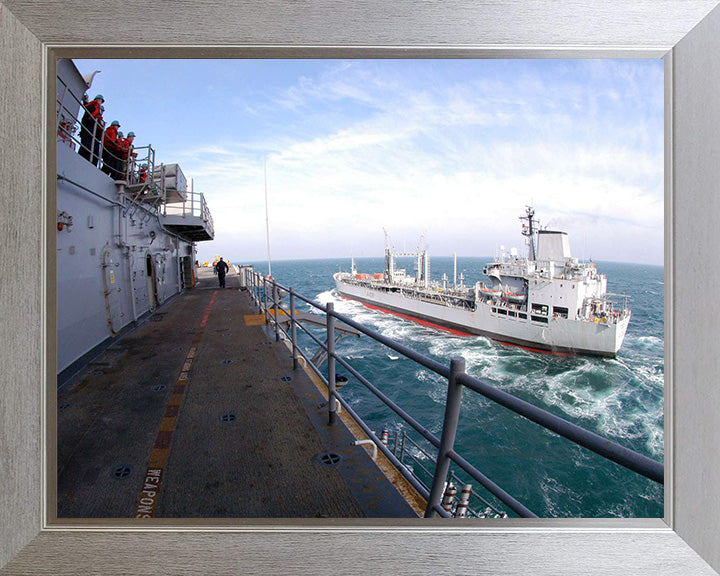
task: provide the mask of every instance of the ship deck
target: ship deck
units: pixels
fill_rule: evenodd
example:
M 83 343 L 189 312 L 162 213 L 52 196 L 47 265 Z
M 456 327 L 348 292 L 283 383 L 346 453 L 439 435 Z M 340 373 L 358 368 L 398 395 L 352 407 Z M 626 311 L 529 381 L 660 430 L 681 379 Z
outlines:
M 293 371 L 291 354 L 284 342 L 276 342 L 231 269 L 225 289 L 220 289 L 210 269 L 199 269 L 198 286 L 168 301 L 104 351 L 57 391 L 57 521 L 81 518 L 305 518 L 418 517 L 401 492 L 408 489 L 396 478 L 391 480 L 376 466 L 365 447 L 352 446 L 355 436 L 342 421 L 332 427 L 327 424 L 327 403 L 318 384 L 302 369 Z M 340 456 L 339 463 L 324 465 L 321 455 L 330 452 Z

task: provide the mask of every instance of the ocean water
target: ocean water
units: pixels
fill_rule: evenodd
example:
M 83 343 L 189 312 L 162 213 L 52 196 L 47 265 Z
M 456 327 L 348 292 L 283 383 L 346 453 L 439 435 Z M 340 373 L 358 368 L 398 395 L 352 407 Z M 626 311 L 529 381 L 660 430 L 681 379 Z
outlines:
M 468 373 L 514 395 L 661 462 L 664 454 L 664 273 L 662 267 L 604 262 L 596 263 L 598 270 L 608 277 L 608 292 L 627 294 L 633 314 L 623 346 L 615 359 L 556 356 L 504 345 L 483 337 L 457 336 L 367 308 L 361 304 L 337 297 L 331 274 L 351 268 L 349 259 L 274 261 L 271 269 L 278 282 L 322 304 L 333 302 L 336 310 L 446 365 L 454 355 L 465 357 Z M 491 479 L 541 517 L 663 517 L 663 487 L 570 442 L 465 389 L 455 449 Z M 447 381 L 364 335 L 360 338 L 345 337 L 336 349 L 351 365 L 439 437 L 442 424 Z M 340 393 L 378 434 L 384 428 L 406 430 L 416 442 L 421 437 L 352 377 Z M 482 267 L 490 258 L 458 258 L 458 273 L 463 272 L 467 286 L 483 278 Z M 445 273 L 452 279 L 453 258 L 432 258 L 431 277 L 438 279 Z M 358 272 L 380 272 L 383 268 L 383 258 L 356 259 Z M 311 356 L 317 346 L 307 337 L 300 343 Z M 514 515 L 473 481 L 482 496 Z M 255 270 L 267 274 L 267 264 L 255 262 Z M 398 265 L 412 271 L 412 261 L 398 260 Z M 303 311 L 314 312 L 309 305 L 301 302 Z M 415 454 L 422 462 L 425 456 L 416 449 Z

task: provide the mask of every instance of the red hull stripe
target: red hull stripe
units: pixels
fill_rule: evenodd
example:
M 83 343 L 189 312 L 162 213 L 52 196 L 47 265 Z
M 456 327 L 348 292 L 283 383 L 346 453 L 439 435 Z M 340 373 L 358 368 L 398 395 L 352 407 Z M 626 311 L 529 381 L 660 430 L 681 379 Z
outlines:
M 368 308 L 399 317 L 422 325 L 449 332 L 455 335 L 471 337 L 476 335 L 460 331 L 427 321 L 386 309 L 357 300 L 341 296 L 342 298 L 359 302 Z
M 538 353 L 549 354 L 559 356 L 566 356 L 573 357 L 577 355 L 570 352 L 564 352 L 548 350 L 539 349 L 533 348 L 518 344 L 503 341 L 499 340 L 495 340 L 503 345 L 521 348 L 529 351 Z
M 358 302 L 370 309 L 393 315 L 419 324 L 448 332 L 458 336 L 473 337 L 478 335 L 457 330 L 444 326 L 386 309 L 341 295 L 339 296 L 344 299 Z M 532 352 L 555 355 L 562 356 L 576 356 L 575 354 L 556 351 L 539 349 L 495 339 L 492 339 L 503 345 L 521 348 Z

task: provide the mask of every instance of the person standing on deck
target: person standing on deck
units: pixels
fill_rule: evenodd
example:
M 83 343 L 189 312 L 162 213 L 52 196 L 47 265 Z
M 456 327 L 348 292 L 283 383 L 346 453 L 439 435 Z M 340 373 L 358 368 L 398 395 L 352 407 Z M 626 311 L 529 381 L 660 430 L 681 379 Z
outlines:
M 137 155 L 133 150 L 133 143 L 135 136 L 134 132 L 130 131 L 126 138 L 120 138 L 119 140 L 121 155 L 121 159 L 120 174 L 123 179 L 128 173 L 128 162 L 133 159 Z
M 95 127 L 95 133 L 93 143 L 93 152 L 91 162 L 96 166 L 100 166 L 101 154 L 100 150 L 106 125 L 103 115 L 105 110 L 104 106 L 100 106 L 100 115 L 97 119 Z
M 102 120 L 102 103 L 105 101 L 102 95 L 98 94 L 90 102 L 83 102 L 84 112 L 81 122 L 81 127 L 80 134 L 81 142 L 79 154 L 86 159 L 96 165 L 98 160 L 96 150 L 99 149 L 99 143 L 95 144 L 96 127 Z
M 225 288 L 225 275 L 229 268 L 226 262 L 225 263 L 222 257 L 221 257 L 215 267 L 218 277 L 219 285 L 221 288 Z
M 120 122 L 116 120 L 106 129 L 103 141 L 103 171 L 115 180 L 118 179 L 119 171 L 120 153 L 120 149 L 118 141 L 118 130 L 120 127 Z

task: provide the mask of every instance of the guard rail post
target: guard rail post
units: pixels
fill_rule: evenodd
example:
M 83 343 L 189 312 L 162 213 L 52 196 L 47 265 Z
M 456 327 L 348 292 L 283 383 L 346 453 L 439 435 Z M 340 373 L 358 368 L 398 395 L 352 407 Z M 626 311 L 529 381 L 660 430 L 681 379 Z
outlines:
M 462 396 L 462 385 L 457 380 L 459 375 L 465 372 L 465 360 L 461 357 L 451 358 L 450 375 L 448 381 L 448 390 L 442 432 L 433 481 L 424 517 L 429 518 L 436 516 L 435 507 L 440 505 L 443 493 L 444 485 L 450 466 L 449 452 L 453 449 L 457 430 Z
M 292 350 L 293 366 L 293 370 L 297 370 L 298 364 L 297 336 L 296 332 L 295 307 L 295 294 L 292 286 L 289 290 L 290 298 L 290 322 L 291 332 Z
M 261 308 L 260 303 L 260 278 L 258 274 L 259 273 L 255 273 L 254 279 L 255 297 L 255 305 L 257 306 L 258 310 L 259 312 Z
M 273 313 L 274 322 L 275 338 L 277 343 L 279 340 L 279 336 L 278 313 L 278 301 L 280 297 L 279 290 L 277 284 L 273 279 L 272 284 L 272 291 Z
M 263 305 L 263 309 L 265 325 L 269 324 L 268 323 L 267 300 L 267 277 L 263 277 L 263 292 L 262 297 Z
M 328 365 L 328 399 L 329 425 L 335 425 L 336 419 L 336 377 L 335 370 L 336 364 L 335 355 L 335 328 L 334 305 L 331 301 L 326 306 L 327 341 Z

